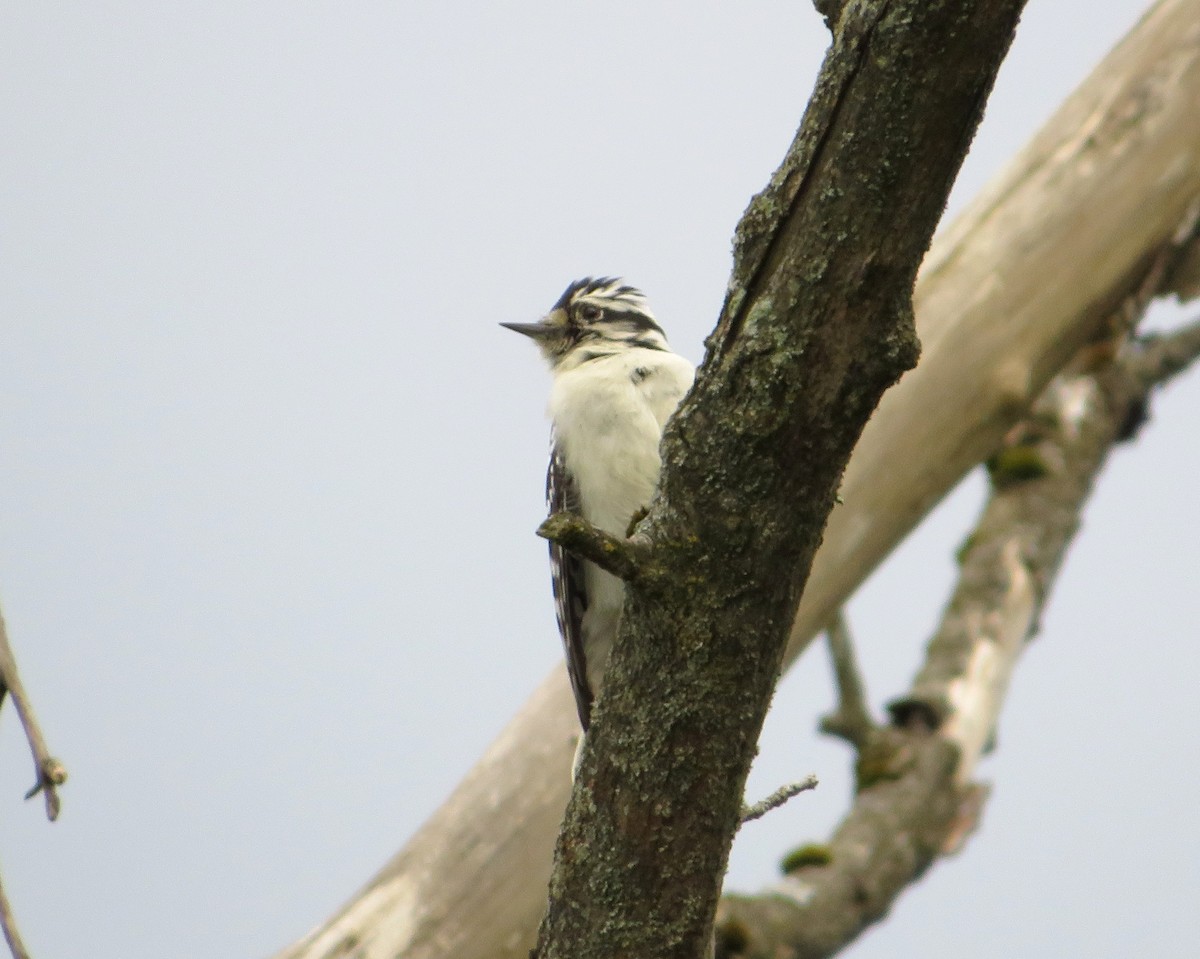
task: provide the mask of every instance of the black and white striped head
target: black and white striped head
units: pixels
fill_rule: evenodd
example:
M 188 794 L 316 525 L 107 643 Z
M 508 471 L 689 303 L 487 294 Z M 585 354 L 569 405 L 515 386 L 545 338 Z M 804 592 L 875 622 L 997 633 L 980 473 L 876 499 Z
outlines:
M 554 370 L 569 359 L 580 362 L 638 347 L 668 351 L 666 338 L 640 291 L 616 278 L 588 278 L 570 284 L 547 315 L 539 323 L 500 323 L 505 327 L 533 338 Z

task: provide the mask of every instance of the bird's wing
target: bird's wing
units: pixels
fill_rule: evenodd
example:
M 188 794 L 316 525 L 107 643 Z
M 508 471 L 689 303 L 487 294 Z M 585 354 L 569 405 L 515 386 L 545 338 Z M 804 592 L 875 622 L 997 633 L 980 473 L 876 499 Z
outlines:
M 587 665 L 583 639 L 583 619 L 588 603 L 583 561 L 553 542 L 549 545 L 553 591 L 558 625 L 564 646 L 567 671 L 575 697 L 582 728 L 586 732 L 589 725 L 593 694 L 587 679 Z M 557 443 L 553 441 L 547 474 L 546 495 L 549 516 L 559 512 L 579 512 L 580 506 L 578 488 L 566 467 Z

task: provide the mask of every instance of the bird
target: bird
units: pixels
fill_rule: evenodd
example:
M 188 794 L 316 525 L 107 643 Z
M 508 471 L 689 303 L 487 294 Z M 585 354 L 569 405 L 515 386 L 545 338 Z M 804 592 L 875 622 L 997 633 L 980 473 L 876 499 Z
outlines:
M 665 425 L 694 381 L 695 369 L 689 360 L 672 351 L 642 291 L 614 277 L 586 277 L 571 283 L 544 317 L 536 323 L 501 322 L 501 326 L 532 338 L 550 367 L 552 382 L 548 413 L 551 423 L 551 450 L 545 487 L 549 515 L 565 511 L 580 515 L 594 527 L 624 538 L 634 517 L 648 506 L 658 485 L 661 466 L 659 446 Z M 622 580 L 551 542 L 550 553 L 552 589 L 568 674 L 584 735 L 590 727 L 593 703 L 600 693 L 626 595 Z

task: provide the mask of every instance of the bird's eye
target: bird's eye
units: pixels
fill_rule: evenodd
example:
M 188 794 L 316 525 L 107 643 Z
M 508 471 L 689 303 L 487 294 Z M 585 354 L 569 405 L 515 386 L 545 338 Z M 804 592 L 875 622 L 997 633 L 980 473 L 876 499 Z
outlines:
M 584 303 L 579 306 L 577 317 L 586 322 L 595 322 L 601 319 L 603 312 L 597 305 Z

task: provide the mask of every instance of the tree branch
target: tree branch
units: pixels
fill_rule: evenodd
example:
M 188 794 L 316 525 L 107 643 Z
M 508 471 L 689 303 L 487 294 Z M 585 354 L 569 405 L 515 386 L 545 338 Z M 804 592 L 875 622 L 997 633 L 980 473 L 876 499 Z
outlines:
M 32 959 L 19 933 L 11 906 L 2 885 L 0 885 L 0 927 L 13 959 Z
M 865 690 L 855 658 L 852 641 L 843 613 L 839 612 L 826 631 L 827 642 L 834 669 L 835 681 L 838 693 L 838 702 L 834 711 L 821 718 L 819 725 L 821 731 L 845 740 L 860 750 L 876 728 L 867 706 Z
M 648 548 L 632 540 L 620 538 L 596 527 L 579 515 L 567 512 L 559 512 L 546 519 L 537 530 L 538 535 L 591 562 L 622 580 L 632 582 L 652 574 Z
M 1140 388 L 1146 390 L 1165 383 L 1186 369 L 1200 357 L 1200 316 L 1171 333 L 1146 336 L 1134 342 L 1130 355 L 1124 359 L 1125 367 L 1136 380 Z
M 1016 660 L 1031 638 L 1094 481 L 1113 446 L 1124 437 L 1130 411 L 1144 406 L 1150 390 L 1200 356 L 1200 324 L 1192 324 L 1101 368 L 1066 374 L 1053 382 L 1020 428 L 1011 432 L 1009 450 L 1020 450 L 1022 463 L 1039 462 L 1042 468 L 996 483 L 978 525 L 960 554 L 961 570 L 958 585 L 909 694 L 892 704 L 893 726 L 872 735 L 860 756 L 856 802 L 820 858 L 808 857 L 764 897 L 729 896 L 722 902 L 718 928 L 718 956 L 757 959 L 784 954 L 800 959 L 830 956 L 887 913 L 895 898 L 939 856 L 956 851 L 977 822 L 988 790 L 971 781 L 978 760 L 990 742 Z
M 9 640 L 3 614 L 0 610 L 0 705 L 6 692 L 10 695 L 21 723 L 34 760 L 36 780 L 34 786 L 24 795 L 27 800 L 40 792 L 44 792 L 47 817 L 51 822 L 57 819 L 61 805 L 57 787 L 67 781 L 66 767 L 49 753 L 43 734 L 21 680 Z M 29 959 L 29 955 L 19 934 L 12 909 L 4 890 L 0 884 L 0 927 L 14 959 Z
M 56 820 L 60 810 L 60 798 L 56 789 L 66 781 L 67 773 L 62 763 L 51 755 L 16 666 L 2 612 L 0 612 L 0 704 L 5 692 L 9 693 L 20 720 L 34 760 L 36 782 L 26 794 L 26 800 L 44 791 L 47 816 L 50 821 Z

